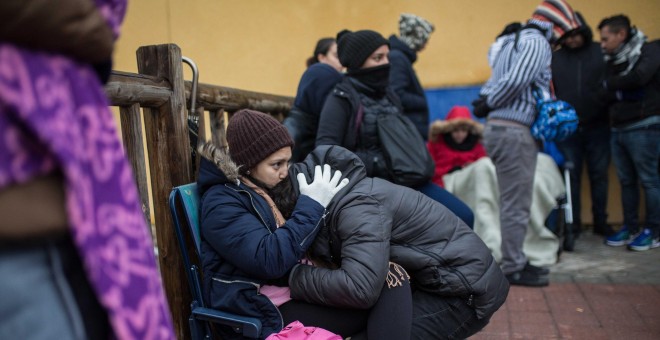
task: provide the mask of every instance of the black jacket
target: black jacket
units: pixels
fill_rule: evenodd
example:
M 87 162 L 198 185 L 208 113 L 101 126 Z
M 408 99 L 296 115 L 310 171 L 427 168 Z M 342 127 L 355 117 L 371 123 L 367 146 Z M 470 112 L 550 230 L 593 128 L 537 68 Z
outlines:
M 636 64 L 628 74 L 621 76 L 616 74 L 613 67 L 607 64 L 607 71 L 606 86 L 609 91 L 620 91 L 620 98 L 613 102 L 609 108 L 610 119 L 613 127 L 622 127 L 649 117 L 660 115 L 660 39 L 643 44 L 641 55 Z
M 424 140 L 428 138 L 429 120 L 429 112 L 427 100 L 423 89 L 412 66 L 417 58 L 417 53 L 396 37 L 393 34 L 389 39 L 391 49 L 388 56 L 391 67 L 390 72 L 390 85 L 392 89 L 399 97 L 404 110 L 404 114 L 412 120 Z
M 577 31 L 583 36 L 585 43 L 581 48 L 571 49 L 565 46 L 553 53 L 552 60 L 552 74 L 554 87 L 557 98 L 566 101 L 575 107 L 582 127 L 589 127 L 604 126 L 608 124 L 607 105 L 598 97 L 605 68 L 602 51 L 598 43 L 592 41 L 593 37 L 590 28 L 585 25 Z
M 345 77 L 333 90 L 326 100 L 320 119 L 316 140 L 316 146 L 323 145 L 339 145 L 357 154 L 366 166 L 367 176 L 374 176 L 378 173 L 384 178 L 389 180 L 387 166 L 385 162 L 379 142 L 378 133 L 373 124 L 368 125 L 372 128 L 365 128 L 357 126 L 357 114 L 362 104 L 358 90 L 358 85 L 352 77 Z M 398 97 L 391 89 L 387 88 L 386 96 L 389 103 L 401 112 L 402 108 Z M 362 91 L 369 91 L 363 86 Z
M 443 296 L 462 296 L 473 305 L 479 318 L 488 317 L 503 304 L 508 293 L 509 284 L 483 241 L 455 215 L 442 205 L 415 190 L 380 179 L 367 177 L 365 167 L 357 156 L 343 148 L 336 146 L 317 147 L 302 163 L 295 164 L 289 172 L 293 179 L 299 173 L 305 173 L 308 178 L 317 164 L 329 164 L 332 168 L 341 170 L 343 175 L 350 179 L 348 186 L 337 193 L 327 208 L 328 214 L 319 233 L 310 250 L 313 257 L 342 270 L 334 270 L 298 264 L 289 275 L 292 298 L 345 307 L 371 307 L 377 299 L 386 276 L 390 260 L 403 266 L 412 277 L 411 282 L 418 288 Z

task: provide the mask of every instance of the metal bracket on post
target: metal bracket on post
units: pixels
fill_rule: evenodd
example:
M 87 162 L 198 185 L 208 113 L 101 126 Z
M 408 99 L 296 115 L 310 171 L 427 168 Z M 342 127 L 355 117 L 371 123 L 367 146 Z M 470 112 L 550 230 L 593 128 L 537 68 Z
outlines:
M 187 57 L 182 56 L 182 62 L 187 64 L 191 67 L 193 74 L 190 103 L 190 108 L 188 116 L 189 118 L 194 117 L 192 119 L 196 126 L 198 125 L 199 117 L 196 113 L 196 102 L 199 74 L 197 66 L 193 60 Z
M 187 123 L 189 135 L 192 163 L 192 173 L 195 174 L 198 163 L 197 156 L 197 149 L 200 142 L 199 137 L 199 124 L 200 118 L 196 111 L 196 102 L 198 82 L 199 74 L 197 66 L 193 60 L 187 57 L 181 56 L 182 62 L 190 66 L 193 74 L 190 97 L 190 108 L 188 112 L 188 118 Z

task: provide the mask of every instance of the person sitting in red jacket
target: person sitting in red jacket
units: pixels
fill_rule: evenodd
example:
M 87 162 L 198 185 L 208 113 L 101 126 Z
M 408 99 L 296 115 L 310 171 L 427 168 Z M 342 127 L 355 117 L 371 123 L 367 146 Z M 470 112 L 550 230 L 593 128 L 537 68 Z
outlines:
M 468 107 L 464 106 L 454 106 L 449 112 L 445 120 L 437 120 L 433 122 L 430 128 L 428 147 L 430 153 L 436 164 L 435 173 L 433 178 L 433 182 L 444 187 L 443 176 L 454 171 L 461 169 L 465 166 L 481 158 L 486 156 L 486 151 L 480 142 L 483 130 L 483 125 L 472 119 Z

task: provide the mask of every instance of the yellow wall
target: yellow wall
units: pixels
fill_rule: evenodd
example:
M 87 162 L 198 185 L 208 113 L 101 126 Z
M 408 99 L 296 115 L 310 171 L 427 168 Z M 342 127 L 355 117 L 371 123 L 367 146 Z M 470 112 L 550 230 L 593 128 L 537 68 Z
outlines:
M 346 28 L 354 30 L 368 28 L 378 31 L 386 36 L 398 32 L 398 15 L 403 12 L 415 13 L 434 23 L 436 27 L 427 47 L 420 55 L 416 68 L 423 86 L 429 88 L 457 85 L 479 84 L 485 81 L 489 74 L 486 58 L 487 49 L 497 34 L 507 22 L 527 20 L 540 0 L 478 0 L 466 1 L 444 0 L 246 0 L 237 1 L 216 0 L 130 0 L 127 16 L 115 55 L 115 69 L 136 72 L 135 52 L 139 46 L 174 42 L 181 47 L 184 55 L 193 59 L 199 67 L 201 82 L 257 91 L 293 96 L 300 76 L 305 69 L 304 62 L 311 54 L 318 37 L 333 36 L 340 30 Z M 651 38 L 660 38 L 660 0 L 573 0 L 569 3 L 583 14 L 593 28 L 604 17 L 620 13 L 624 13 Z M 191 79 L 190 73 L 186 73 L 186 78 Z
M 305 68 L 304 61 L 310 56 L 318 38 L 335 35 L 341 29 L 373 29 L 387 36 L 398 31 L 398 15 L 403 12 L 418 14 L 435 24 L 436 30 L 415 66 L 423 86 L 429 88 L 483 83 L 489 76 L 486 54 L 489 46 L 506 23 L 527 20 L 541 0 L 475 0 L 467 1 L 445 0 L 149 0 L 129 0 L 129 6 L 122 33 L 115 52 L 115 70 L 137 72 L 135 52 L 139 46 L 174 42 L 181 47 L 183 55 L 192 58 L 199 66 L 201 82 L 255 91 L 294 96 L 299 79 Z M 660 0 L 569 0 L 574 9 L 581 11 L 593 29 L 604 17 L 624 13 L 652 39 L 660 39 Z M 621 221 L 619 186 L 614 171 L 610 168 L 610 189 L 608 209 L 611 221 Z M 590 223 L 590 204 L 587 190 L 583 190 L 582 220 Z M 186 79 L 192 78 L 188 68 L 184 67 Z

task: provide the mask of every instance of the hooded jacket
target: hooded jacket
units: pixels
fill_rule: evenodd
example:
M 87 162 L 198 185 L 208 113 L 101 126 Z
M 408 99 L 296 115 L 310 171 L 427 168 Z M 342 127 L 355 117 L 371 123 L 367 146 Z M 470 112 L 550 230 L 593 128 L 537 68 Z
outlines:
M 412 66 L 415 62 L 417 58 L 417 52 L 413 50 L 393 34 L 389 39 L 390 47 L 391 48 L 388 56 L 391 67 L 390 74 L 390 85 L 392 89 L 399 97 L 404 110 L 404 114 L 411 119 L 424 139 L 427 139 L 427 134 L 429 122 L 429 111 L 427 102 L 424 91 Z
M 218 150 L 207 144 L 201 152 L 200 170 L 197 183 L 201 201 L 201 263 L 204 276 L 203 290 L 206 303 L 213 308 L 260 319 L 262 323 L 261 339 L 284 328 L 282 317 L 275 305 L 264 295 L 259 293 L 260 286 L 283 276 L 300 260 L 318 232 L 325 208 L 307 196 L 300 196 L 291 217 L 278 229 L 273 213 L 263 197 L 239 181 L 237 166 L 224 151 Z M 224 338 L 231 338 L 237 334 L 228 331 Z
M 489 60 L 493 59 L 492 72 L 490 78 L 480 90 L 480 95 L 486 99 L 486 104 L 491 110 L 487 117 L 516 122 L 523 125 L 532 126 L 536 116 L 535 99 L 533 95 L 533 85 L 539 87 L 544 93 L 548 93 L 551 77 L 551 63 L 552 53 L 549 41 L 552 36 L 552 23 L 531 19 L 516 33 L 502 36 L 489 51 Z
M 431 126 L 427 147 L 435 163 L 435 172 L 433 178 L 433 182 L 444 187 L 443 176 L 448 173 L 461 168 L 483 157 L 487 156 L 485 149 L 480 142 L 483 130 L 483 125 L 472 119 L 468 108 L 466 107 L 455 106 L 449 112 L 445 120 L 437 120 Z M 460 144 L 456 144 L 451 137 L 451 132 L 455 130 L 458 126 L 466 126 L 468 129 L 468 135 L 464 141 Z
M 599 97 L 599 91 L 605 67 L 602 51 L 598 43 L 594 42 L 591 28 L 585 24 L 575 31 L 583 36 L 584 44 L 580 48 L 571 49 L 562 44 L 562 48 L 554 52 L 552 58 L 552 71 L 553 81 L 556 97 L 573 105 L 579 117 L 579 126 L 586 127 L 607 126 L 608 118 L 606 104 Z
M 488 317 L 503 304 L 508 293 L 509 284 L 484 242 L 455 215 L 442 205 L 415 190 L 397 185 L 381 179 L 367 177 L 365 167 L 356 155 L 339 146 L 322 146 L 317 148 L 301 163 L 295 164 L 290 170 L 290 177 L 303 172 L 309 179 L 316 164 L 329 164 L 350 180 L 349 185 L 337 193 L 327 208 L 328 214 L 320 231 L 310 250 L 313 259 L 327 264 L 331 269 L 297 264 L 289 275 L 289 282 L 292 298 L 344 307 L 371 307 L 377 299 L 388 271 L 388 264 L 390 260 L 403 266 L 411 276 L 413 284 L 418 288 L 444 296 L 462 296 L 474 307 L 479 318 Z M 330 295 L 334 301 L 327 300 Z

